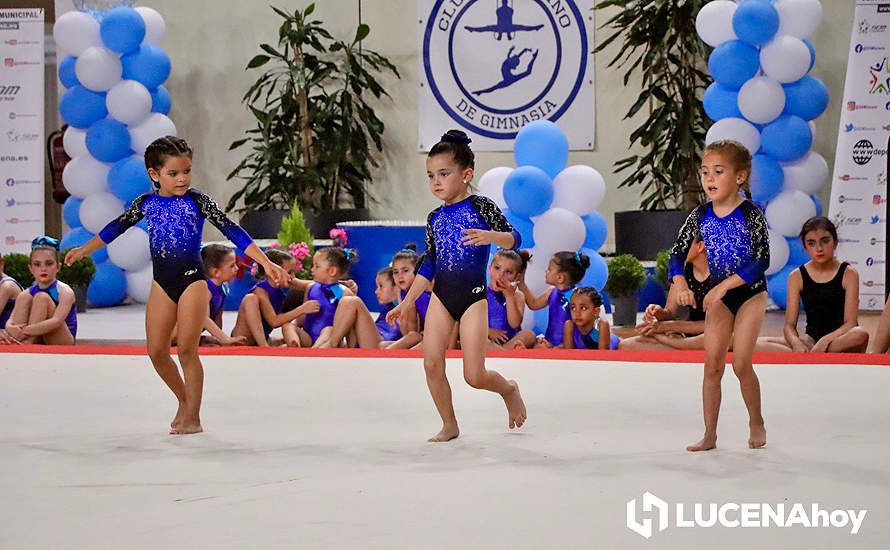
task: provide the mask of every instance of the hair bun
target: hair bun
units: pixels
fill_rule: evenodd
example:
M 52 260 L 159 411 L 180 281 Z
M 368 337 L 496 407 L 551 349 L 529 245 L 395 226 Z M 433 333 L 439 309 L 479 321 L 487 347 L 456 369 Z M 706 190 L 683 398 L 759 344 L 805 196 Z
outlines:
M 466 133 L 460 130 L 453 130 L 448 131 L 442 135 L 440 142 L 455 143 L 465 145 L 469 145 L 472 141 Z

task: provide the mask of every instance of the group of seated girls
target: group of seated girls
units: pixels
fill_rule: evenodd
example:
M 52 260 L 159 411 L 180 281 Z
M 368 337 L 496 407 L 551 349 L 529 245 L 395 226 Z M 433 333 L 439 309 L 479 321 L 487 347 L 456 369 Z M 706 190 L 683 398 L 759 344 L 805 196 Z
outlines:
M 431 294 L 429 288 L 395 327 L 385 322 L 386 314 L 408 294 L 421 258 L 412 244 L 402 249 L 377 273 L 375 293 L 378 303 L 370 310 L 357 295 L 355 283 L 344 279 L 357 258 L 355 251 L 333 247 L 318 250 L 312 259 L 311 280 L 292 278 L 286 288 L 276 287 L 259 272 L 260 280 L 242 300 L 230 336 L 222 328 L 222 312 L 228 285 L 238 273 L 233 249 L 212 243 L 201 251 L 211 297 L 208 317 L 204 323 L 203 345 L 284 345 L 290 347 L 404 349 L 422 347 L 424 324 Z M 692 294 L 669 289 L 666 306 L 648 305 L 634 337 L 620 339 L 612 333 L 607 319 L 602 314 L 602 299 L 594 287 L 578 286 L 591 262 L 587 255 L 563 250 L 552 255 L 545 271 L 546 290 L 536 295 L 523 280 L 530 256 L 528 251 L 499 250 L 490 261 L 487 293 L 489 314 L 488 344 L 490 349 L 555 348 L 578 349 L 704 349 L 705 314 L 701 305 L 712 287 L 704 243 L 698 241 L 689 249 L 684 273 Z M 783 337 L 760 337 L 756 351 L 865 352 L 870 334 L 857 323 L 859 281 L 857 271 L 834 256 L 838 238 L 834 224 L 825 217 L 813 217 L 805 223 L 799 235 L 811 260 L 789 274 Z M 32 244 L 29 268 L 36 282 L 26 290 L 4 272 L 0 257 L 0 343 L 74 344 L 78 328 L 72 288 L 56 279 L 60 267 L 57 240 L 39 236 Z M 526 307 L 532 310 L 547 308 L 548 324 L 541 335 L 521 328 Z M 890 352 L 890 314 L 885 306 L 871 351 Z M 295 271 L 297 260 L 287 252 L 272 248 L 266 255 L 287 271 Z M 803 335 L 797 331 L 800 303 L 806 312 L 806 329 Z M 456 324 L 450 339 L 450 348 L 460 349 Z M 275 328 L 280 328 L 281 339 L 269 339 Z

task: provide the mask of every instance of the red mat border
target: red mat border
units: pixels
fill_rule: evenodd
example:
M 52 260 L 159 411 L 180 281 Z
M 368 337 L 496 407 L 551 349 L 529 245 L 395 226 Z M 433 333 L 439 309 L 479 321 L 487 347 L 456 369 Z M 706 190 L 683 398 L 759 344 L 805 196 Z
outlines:
M 490 350 L 486 357 L 546 360 L 583 360 L 613 362 L 678 363 L 703 363 L 705 352 L 694 350 L 673 350 L 669 351 L 643 350 L 588 350 L 532 349 L 528 350 Z M 323 349 L 234 347 L 201 347 L 201 356 L 230 356 L 340 358 L 412 358 L 419 359 L 423 357 L 422 350 Z M 830 364 L 890 366 L 890 354 L 793 353 L 754 353 L 755 364 Z M 0 353 L 75 355 L 146 356 L 147 352 L 145 346 L 119 345 L 78 345 L 74 346 L 14 345 L 0 345 Z M 461 358 L 461 351 L 448 351 L 447 358 Z M 726 359 L 731 361 L 731 352 Z M 175 354 L 175 347 L 170 352 Z

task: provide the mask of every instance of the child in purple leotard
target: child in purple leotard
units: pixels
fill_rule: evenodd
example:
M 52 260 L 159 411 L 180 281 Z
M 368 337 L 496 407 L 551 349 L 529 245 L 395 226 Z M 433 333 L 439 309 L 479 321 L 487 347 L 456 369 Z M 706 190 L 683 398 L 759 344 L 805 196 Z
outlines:
M 525 307 L 525 296 L 521 290 L 517 289 L 517 280 L 525 271 L 530 256 L 527 250 L 514 251 L 501 249 L 495 255 L 489 265 L 488 306 L 488 347 L 496 349 L 518 349 L 534 347 L 536 337 L 532 331 L 520 329 Z
M 357 253 L 353 250 L 334 247 L 318 250 L 314 255 L 311 269 L 313 280 L 305 283 L 304 289 L 306 302 L 316 301 L 319 305 L 319 309 L 305 316 L 300 330 L 302 339 L 313 347 L 330 347 L 331 330 L 335 314 L 341 298 L 354 296 L 354 292 L 342 284 L 341 280 L 347 275 L 352 264 L 358 261 Z
M 406 311 L 402 319 L 399 323 L 403 336 L 387 345 L 387 349 L 407 349 L 422 345 L 422 334 L 431 297 L 431 291 L 427 288 L 420 295 L 410 310 Z M 416 276 L 418 266 L 422 258 L 416 252 L 416 244 L 409 243 L 395 254 L 391 262 L 394 280 L 399 292 L 399 301 L 404 300 Z
M 563 251 L 554 254 L 551 258 L 545 273 L 545 282 L 550 286 L 540 295 L 535 296 L 522 278 L 519 288 L 525 293 L 527 307 L 533 310 L 539 310 L 545 307 L 549 308 L 548 325 L 543 339 L 539 341 L 538 347 L 560 347 L 563 343 L 563 329 L 565 322 L 571 319 L 569 307 L 571 297 L 574 287 L 584 276 L 590 265 L 590 261 L 588 256 L 579 252 Z
M 570 309 L 571 319 L 565 322 L 564 327 L 563 349 L 598 349 L 602 350 L 617 349 L 620 341 L 618 337 L 611 333 L 609 322 L 599 316 L 601 310 L 602 302 L 600 295 L 594 288 L 585 286 L 575 288 L 570 301 Z
M 0 332 L 4 329 L 6 323 L 10 317 L 14 307 L 16 298 L 24 288 L 13 277 L 9 276 L 4 273 L 4 260 L 0 255 Z

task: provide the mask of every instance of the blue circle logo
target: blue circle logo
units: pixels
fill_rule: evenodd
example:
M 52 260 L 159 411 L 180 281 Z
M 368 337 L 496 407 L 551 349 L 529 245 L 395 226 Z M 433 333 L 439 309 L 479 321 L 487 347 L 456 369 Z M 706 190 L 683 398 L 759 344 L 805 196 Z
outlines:
M 580 11 L 573 0 L 554 2 L 542 0 L 469 0 L 461 3 L 448 0 L 437 0 L 428 17 L 423 40 L 423 65 L 426 83 L 439 106 L 458 124 L 469 131 L 494 139 L 513 139 L 523 125 L 536 120 L 558 120 L 573 103 L 584 81 L 588 59 L 587 31 Z

